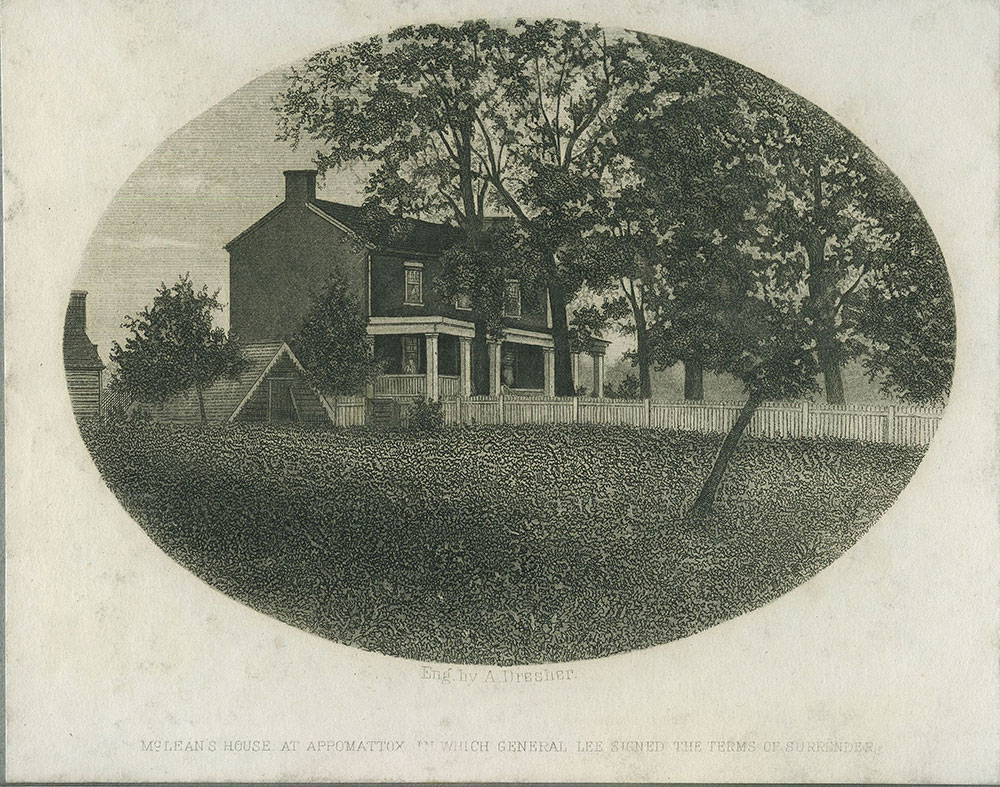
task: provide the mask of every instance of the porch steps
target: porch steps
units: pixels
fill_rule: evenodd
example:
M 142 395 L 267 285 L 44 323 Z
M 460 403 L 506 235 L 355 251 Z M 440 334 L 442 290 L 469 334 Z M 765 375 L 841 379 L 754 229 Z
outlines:
M 398 427 L 400 423 L 400 410 L 399 403 L 393 399 L 383 398 L 372 398 L 367 400 L 368 404 L 368 424 L 380 428 L 389 428 Z

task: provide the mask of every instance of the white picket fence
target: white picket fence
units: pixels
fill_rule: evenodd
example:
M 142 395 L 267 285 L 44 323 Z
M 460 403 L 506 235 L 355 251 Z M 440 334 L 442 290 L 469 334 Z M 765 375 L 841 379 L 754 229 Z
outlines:
M 725 433 L 731 428 L 743 406 L 742 402 L 678 402 L 596 399 L 580 397 L 498 397 L 445 398 L 441 400 L 445 424 L 453 425 L 591 424 L 717 433 Z M 828 404 L 804 401 L 800 402 L 765 402 L 758 409 L 748 427 L 748 434 L 767 438 L 824 437 L 910 445 L 928 445 L 935 432 L 942 413 L 939 408 L 904 405 Z M 326 397 L 336 426 L 362 426 L 366 424 L 366 400 L 362 397 Z M 402 407 L 403 427 L 406 421 L 407 407 Z
M 725 433 L 731 428 L 743 406 L 743 402 L 665 402 L 645 400 L 615 400 L 575 397 L 553 398 L 520 398 L 500 396 L 442 400 L 443 411 L 446 424 L 517 425 L 531 423 L 597 424 L 691 431 Z M 825 437 L 913 445 L 927 445 L 933 436 L 941 416 L 941 409 L 904 405 L 830 405 L 804 402 L 765 402 L 756 412 L 748 428 L 748 434 L 761 437 Z

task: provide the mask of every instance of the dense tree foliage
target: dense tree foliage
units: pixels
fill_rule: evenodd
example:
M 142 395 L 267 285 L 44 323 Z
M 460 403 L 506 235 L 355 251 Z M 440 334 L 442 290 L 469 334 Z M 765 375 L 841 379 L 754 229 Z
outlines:
M 740 104 L 755 150 L 748 149 L 748 156 L 771 180 L 766 203 L 750 215 L 757 223 L 757 237 L 744 245 L 744 252 L 769 260 L 784 283 L 798 283 L 813 335 L 828 402 L 838 404 L 846 401 L 841 371 L 844 363 L 865 353 L 866 345 L 858 320 L 858 307 L 878 270 L 891 262 L 899 234 L 886 194 L 897 186 L 882 164 L 852 135 L 823 112 L 771 83 L 757 89 L 753 98 Z
M 900 189 L 895 210 L 894 226 L 898 228 L 899 236 L 886 263 L 873 269 L 871 280 L 857 306 L 855 319 L 859 330 L 866 340 L 865 365 L 872 379 L 880 383 L 883 393 L 916 403 L 941 403 L 949 392 L 955 362 L 955 321 L 951 287 L 942 253 L 927 223 L 911 198 Z
M 355 298 L 341 279 L 334 276 L 314 297 L 311 306 L 291 343 L 292 348 L 316 387 L 322 392 L 333 395 L 354 395 L 363 393 L 366 385 L 377 377 L 380 370 L 371 351 L 367 331 L 367 320 Z
M 929 229 L 909 195 L 870 151 L 828 115 L 762 76 L 723 58 L 672 41 L 567 22 L 410 26 L 351 46 L 319 53 L 295 71 L 277 105 L 284 139 L 314 143 L 321 170 L 361 161 L 369 165 L 368 208 L 386 224 L 403 215 L 449 221 L 461 229 L 460 238 L 444 255 L 445 273 L 436 284 L 446 295 L 469 297 L 487 334 L 501 337 L 504 281 L 518 277 L 525 293 L 547 292 L 556 340 L 556 393 L 572 394 L 570 352 L 599 322 L 634 336 L 640 395 L 651 395 L 650 369 L 684 363 L 686 398 L 701 398 L 703 371 L 725 372 L 745 382 L 750 402 L 766 395 L 795 396 L 809 389 L 802 370 L 820 375 L 828 402 L 844 402 L 843 365 L 859 358 L 886 393 L 915 401 L 942 400 L 951 382 L 954 324 L 946 268 Z M 588 313 L 574 323 L 570 302 L 583 287 L 597 294 L 601 320 Z
M 141 402 L 161 402 L 175 394 L 196 388 L 202 421 L 207 422 L 204 401 L 204 390 L 219 377 L 239 375 L 247 363 L 237 342 L 228 337 L 222 328 L 213 325 L 213 313 L 222 309 L 216 293 L 210 295 L 206 286 L 196 291 L 189 275 L 185 274 L 171 288 L 162 283 L 152 303 L 136 317 L 126 317 L 122 326 L 131 332 L 124 347 L 114 341 L 110 354 L 111 363 L 116 367 L 111 384 L 123 390 L 130 399 Z
M 685 48 L 679 47 L 656 59 L 639 38 L 631 34 L 612 37 L 598 27 L 549 20 L 531 23 L 518 21 L 510 39 L 510 57 L 500 51 L 503 99 L 489 118 L 498 135 L 484 134 L 487 155 L 481 159 L 500 206 L 516 217 L 532 246 L 540 251 L 541 277 L 548 289 L 556 348 L 556 392 L 571 392 L 567 305 L 575 293 L 593 271 L 573 251 L 582 237 L 608 220 L 609 211 L 618 201 L 628 201 L 634 190 L 631 159 L 619 142 L 630 128 L 664 112 L 673 103 L 697 90 L 698 80 Z
M 497 275 L 470 276 L 470 270 L 486 264 L 499 269 L 504 263 L 491 255 L 486 213 L 490 207 L 513 218 L 532 268 L 513 272 L 547 288 L 556 345 L 556 388 L 559 393 L 572 393 L 567 306 L 585 278 L 561 253 L 600 213 L 606 191 L 618 188 L 614 171 L 626 166 L 615 146 L 616 133 L 660 111 L 680 94 L 694 88 L 691 65 L 683 55 L 653 60 L 644 45 L 631 33 L 612 38 L 598 27 L 550 20 L 496 28 L 480 21 L 449 28 L 436 25 L 402 28 L 389 35 L 313 56 L 292 77 L 278 104 L 282 138 L 298 143 L 304 136 L 318 145 L 316 161 L 322 170 L 361 160 L 374 166 L 367 185 L 369 199 L 391 212 L 454 221 L 463 231 L 465 249 L 445 261 L 458 261 L 447 287 L 468 286 L 476 306 L 486 312 L 497 308 Z

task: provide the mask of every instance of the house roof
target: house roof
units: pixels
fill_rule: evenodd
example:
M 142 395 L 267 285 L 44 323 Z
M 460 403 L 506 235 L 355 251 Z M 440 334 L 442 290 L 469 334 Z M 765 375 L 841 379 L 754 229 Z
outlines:
M 374 223 L 367 219 L 363 207 L 317 199 L 313 204 L 329 216 L 378 248 L 429 254 L 439 253 L 455 242 L 459 232 L 457 228 L 449 225 L 407 218 L 394 220 L 383 225 Z
M 284 344 L 280 341 L 265 341 L 245 344 L 242 348 L 248 363 L 245 369 L 238 377 L 232 378 L 223 376 L 214 381 L 204 392 L 206 415 L 211 422 L 228 420 L 243 402 L 250 390 L 256 386 L 279 355 Z
M 392 217 L 387 221 L 373 220 L 364 207 L 314 198 L 309 200 L 307 204 L 310 208 L 351 232 L 373 247 L 388 251 L 434 255 L 438 254 L 451 245 L 460 237 L 460 230 L 452 225 L 409 218 Z M 226 249 L 267 222 L 282 211 L 289 203 L 282 202 L 227 243 Z M 508 217 L 484 217 L 486 227 L 513 220 Z
M 64 364 L 65 368 L 84 369 L 103 369 L 105 365 L 99 356 L 96 345 L 92 343 L 84 330 L 64 330 L 63 343 L 63 352 Z
M 223 423 L 233 419 L 247 402 L 277 361 L 286 354 L 300 371 L 304 371 L 287 344 L 279 340 L 246 343 L 241 347 L 249 363 L 238 377 L 220 377 L 204 390 L 204 403 L 207 420 L 212 423 Z M 160 408 L 162 415 L 176 419 L 187 417 L 193 420 L 200 418 L 199 406 L 196 392 L 193 388 L 167 399 Z

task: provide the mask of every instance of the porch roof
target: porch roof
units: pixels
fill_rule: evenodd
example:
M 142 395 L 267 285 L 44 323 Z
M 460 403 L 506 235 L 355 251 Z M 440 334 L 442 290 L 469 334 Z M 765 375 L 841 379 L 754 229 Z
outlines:
M 471 322 L 440 316 L 398 316 L 394 317 L 370 317 L 367 331 L 370 336 L 386 335 L 415 334 L 448 334 L 470 339 L 475 337 L 475 325 Z
M 593 355 L 604 355 L 611 343 L 610 341 L 597 338 L 592 338 L 586 351 Z
M 504 328 L 504 341 L 522 344 L 538 346 L 545 348 L 554 348 L 554 340 L 551 334 L 540 331 L 534 331 L 518 328 Z

